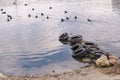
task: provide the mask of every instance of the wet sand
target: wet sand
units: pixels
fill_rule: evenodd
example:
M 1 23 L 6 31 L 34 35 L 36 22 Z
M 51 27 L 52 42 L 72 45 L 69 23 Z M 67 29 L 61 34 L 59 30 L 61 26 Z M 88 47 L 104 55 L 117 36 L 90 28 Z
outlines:
M 96 67 L 93 65 L 91 66 L 89 66 L 78 69 L 80 70 L 75 70 L 70 72 L 66 72 L 59 74 L 54 74 L 56 73 L 44 75 L 40 76 L 42 75 L 36 76 L 7 76 L 7 78 L 3 80 L 120 80 L 120 75 L 119 75 L 120 73 L 113 72 L 116 67 L 117 66 L 106 68 L 105 67 L 101 68 Z M 120 68 L 120 67 L 117 67 L 118 68 Z

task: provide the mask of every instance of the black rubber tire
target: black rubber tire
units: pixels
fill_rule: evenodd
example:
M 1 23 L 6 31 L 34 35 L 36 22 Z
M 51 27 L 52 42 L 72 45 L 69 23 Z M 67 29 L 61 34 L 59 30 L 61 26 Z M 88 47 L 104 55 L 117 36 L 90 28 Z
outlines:
M 59 36 L 59 41 L 63 42 L 67 42 L 69 38 L 68 33 L 64 33 Z
M 101 50 L 95 50 L 97 51 L 93 51 L 90 53 L 96 57 L 94 58 L 98 58 L 102 56 L 100 55 L 104 55 L 108 56 L 110 54 L 108 52 Z
M 89 46 L 97 46 L 97 44 L 92 42 L 86 41 L 85 40 L 84 45 Z
M 71 49 L 71 50 L 75 50 L 79 48 L 83 48 L 84 47 L 80 44 L 76 44 L 72 46 Z
M 96 43 L 85 41 L 83 45 L 84 49 L 85 47 L 86 49 L 89 53 L 92 51 L 96 50 L 100 50 L 100 49 Z
M 82 42 L 83 38 L 81 35 L 74 35 L 76 36 L 71 36 L 70 38 L 70 42 L 72 43 L 76 43 L 74 44 Z
M 80 48 L 74 51 L 73 52 L 72 57 L 77 58 L 82 58 L 86 56 L 87 52 L 85 48 Z

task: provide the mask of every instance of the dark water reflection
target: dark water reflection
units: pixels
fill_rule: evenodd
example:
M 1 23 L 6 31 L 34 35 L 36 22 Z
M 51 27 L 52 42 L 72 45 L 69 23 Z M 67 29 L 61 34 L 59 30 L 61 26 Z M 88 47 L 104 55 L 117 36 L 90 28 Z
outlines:
M 30 0 L 28 6 L 24 6 L 25 1 L 21 1 L 20 5 L 14 6 L 12 5 L 12 1 L 10 2 L 1 1 L 2 6 L 0 8 L 4 8 L 4 10 L 14 18 L 8 23 L 6 19 L 7 18 L 5 13 L 4 15 L 0 13 L 0 67 L 0 72 L 2 73 L 18 75 L 31 74 L 42 74 L 51 73 L 55 69 L 56 73 L 78 69 L 79 67 L 83 66 L 83 64 L 76 61 L 71 57 L 71 53 L 70 46 L 61 44 L 58 40 L 58 37 L 61 33 L 66 32 L 74 34 L 79 34 L 83 35 L 84 39 L 90 41 L 97 42 L 100 47 L 107 51 L 119 56 L 120 48 L 119 50 L 120 44 L 120 37 L 117 35 L 120 35 L 119 22 L 120 18 L 119 17 L 119 9 L 118 5 L 119 1 L 115 0 L 107 0 L 109 1 L 103 0 L 80 0 L 82 1 L 75 0 L 70 2 L 72 3 L 66 3 L 69 1 L 60 1 L 62 2 L 58 4 L 59 0 L 54 1 L 47 4 L 42 4 L 42 1 L 34 1 Z M 66 16 L 70 18 L 70 20 L 68 20 L 62 23 L 60 21 L 61 18 L 65 18 Z M 87 20 L 89 17 L 92 21 L 93 22 L 88 22 Z M 45 15 L 43 16 L 39 15 L 42 11 Z M 68 12 L 66 15 L 63 10 L 67 10 Z M 78 16 L 77 20 L 74 19 L 74 16 Z M 49 8 L 51 5 L 53 8 L 51 11 Z M 31 18 L 28 18 L 28 14 L 31 14 Z M 50 17 L 50 19 L 46 19 L 46 15 Z M 34 6 L 35 10 L 33 11 L 31 10 Z M 39 16 L 36 20 L 35 16 L 37 15 Z M 56 2 L 57 2 L 57 4 L 53 4 Z M 34 4 L 31 3 L 34 2 Z

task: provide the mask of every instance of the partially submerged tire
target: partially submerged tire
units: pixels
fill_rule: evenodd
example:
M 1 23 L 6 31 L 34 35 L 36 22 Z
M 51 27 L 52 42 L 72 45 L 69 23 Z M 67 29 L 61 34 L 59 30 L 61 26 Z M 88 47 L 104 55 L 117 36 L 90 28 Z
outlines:
M 75 50 L 81 48 L 82 48 L 84 47 L 80 44 L 76 44 L 72 46 L 71 49 L 71 50 Z
M 92 42 L 86 41 L 85 40 L 84 45 L 89 46 L 97 46 L 97 44 Z
M 83 39 L 84 38 L 80 35 L 74 35 L 76 36 L 71 36 L 69 41 L 72 43 L 76 44 L 77 43 L 81 43 Z
M 59 41 L 63 43 L 65 42 L 69 42 L 68 41 L 69 38 L 68 33 L 64 33 L 59 36 Z
M 88 51 L 89 52 L 96 50 L 100 50 L 100 49 L 96 43 L 86 41 L 83 43 L 84 49 L 85 47 Z
M 108 56 L 110 54 L 108 52 L 101 50 L 95 50 L 97 51 L 92 51 L 91 54 L 94 55 L 95 58 L 98 58 L 102 56 L 100 55 L 104 55 Z
M 85 48 L 80 48 L 74 51 L 73 52 L 72 57 L 77 58 L 82 58 L 86 56 L 87 52 Z

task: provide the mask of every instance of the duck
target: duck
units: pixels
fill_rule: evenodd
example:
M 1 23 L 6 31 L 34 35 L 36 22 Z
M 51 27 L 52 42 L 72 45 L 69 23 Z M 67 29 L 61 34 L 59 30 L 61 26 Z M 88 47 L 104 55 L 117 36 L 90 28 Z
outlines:
M 6 12 L 2 12 L 2 14 L 6 14 Z
M 87 21 L 89 22 L 93 21 L 92 20 L 91 21 L 88 17 Z
M 66 17 L 66 20 L 69 20 L 69 17 Z
M 45 13 L 41 13 L 41 16 L 45 15 L 43 14 Z
M 65 21 L 62 17 L 61 20 L 61 22 L 64 22 Z
M 7 15 L 8 18 L 11 19 L 12 19 L 12 16 L 11 15 Z
M 49 16 L 45 17 L 48 19 L 49 19 Z
M 32 10 L 35 10 L 33 7 Z
M 0 10 L 3 11 L 3 8 Z
M 24 6 L 27 6 L 29 4 L 24 4 Z
M 74 17 L 76 21 L 77 17 L 77 16 Z
M 13 2 L 14 6 L 16 3 L 17 2 Z
M 29 15 L 28 13 L 28 17 L 31 17 L 30 13 Z
M 52 9 L 52 7 L 49 7 L 49 9 Z
M 7 19 L 8 23 L 10 20 L 11 19 Z
M 35 17 L 36 18 L 38 18 L 37 14 Z
M 69 13 L 66 11 L 64 11 L 64 13 Z

